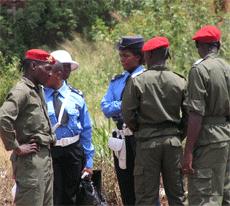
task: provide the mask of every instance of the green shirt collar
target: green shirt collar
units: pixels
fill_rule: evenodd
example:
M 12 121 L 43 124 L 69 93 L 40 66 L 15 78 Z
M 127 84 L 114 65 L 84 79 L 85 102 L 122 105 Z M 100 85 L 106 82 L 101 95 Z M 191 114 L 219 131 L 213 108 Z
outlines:
M 163 71 L 167 70 L 165 71 L 170 70 L 164 65 L 154 65 L 149 68 L 147 69 L 150 70 Z
M 218 53 L 213 52 L 211 53 L 210 53 L 203 58 L 203 59 L 212 58 L 216 58 L 218 55 Z

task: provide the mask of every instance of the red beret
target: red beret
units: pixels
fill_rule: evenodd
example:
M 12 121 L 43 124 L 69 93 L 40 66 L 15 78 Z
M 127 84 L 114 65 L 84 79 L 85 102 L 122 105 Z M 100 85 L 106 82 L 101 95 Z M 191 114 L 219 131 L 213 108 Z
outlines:
M 56 61 L 55 60 L 53 56 L 52 56 L 47 52 L 43 50 L 39 49 L 30 49 L 32 50 L 28 50 L 25 54 L 25 59 L 35 60 L 49 63 L 50 64 L 55 64 Z
M 194 40 L 199 41 L 204 43 L 208 43 L 220 41 L 221 36 L 221 32 L 217 27 L 210 25 L 208 25 L 203 27 L 199 30 L 198 30 L 192 38 Z
M 168 48 L 169 46 L 169 42 L 167 38 L 165 37 L 161 37 L 157 36 L 149 40 L 145 43 L 144 44 L 142 48 L 142 51 L 148 51 L 160 48 L 161 47 L 163 47 Z

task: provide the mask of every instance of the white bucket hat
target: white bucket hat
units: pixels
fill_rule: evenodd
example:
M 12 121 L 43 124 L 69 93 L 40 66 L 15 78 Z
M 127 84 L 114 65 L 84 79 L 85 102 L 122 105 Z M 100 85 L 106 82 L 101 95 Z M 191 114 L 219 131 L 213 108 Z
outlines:
M 79 63 L 75 61 L 73 61 L 71 56 L 67 51 L 63 50 L 57 50 L 51 53 L 51 54 L 55 59 L 61 63 L 71 63 L 71 69 L 72 71 L 78 68 L 79 67 Z

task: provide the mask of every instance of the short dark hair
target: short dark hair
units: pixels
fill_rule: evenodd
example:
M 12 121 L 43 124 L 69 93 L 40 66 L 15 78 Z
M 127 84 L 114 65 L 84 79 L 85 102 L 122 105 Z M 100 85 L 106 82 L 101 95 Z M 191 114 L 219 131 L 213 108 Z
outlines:
M 28 70 L 30 66 L 32 60 L 28 59 L 24 59 L 21 61 L 22 71 L 24 72 Z
M 164 47 L 161 47 L 157 49 L 151 51 L 152 54 L 154 54 L 158 55 L 158 58 L 166 60 L 170 57 L 169 49 Z
M 221 45 L 219 41 L 215 42 L 205 43 L 197 41 L 194 43 L 196 43 L 196 47 L 198 48 L 198 44 L 203 44 L 207 45 L 210 49 L 217 48 L 219 50 Z

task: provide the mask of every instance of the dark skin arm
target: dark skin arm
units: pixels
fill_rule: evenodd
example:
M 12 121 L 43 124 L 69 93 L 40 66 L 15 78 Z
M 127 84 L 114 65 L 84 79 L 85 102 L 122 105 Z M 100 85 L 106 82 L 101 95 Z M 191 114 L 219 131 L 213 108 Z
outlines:
M 200 133 L 202 124 L 203 117 L 200 115 L 194 112 L 190 112 L 189 115 L 188 119 L 187 138 L 184 153 L 183 157 L 182 170 L 183 174 L 194 174 L 194 169 L 192 168 L 193 156 L 193 150 L 195 143 L 196 143 Z
M 35 141 L 34 143 L 34 139 L 33 139 L 29 142 L 31 143 L 25 144 L 23 144 L 18 147 L 15 150 L 14 148 L 15 153 L 19 156 L 24 156 L 32 153 L 36 153 L 39 152 L 40 149 L 38 144 Z

